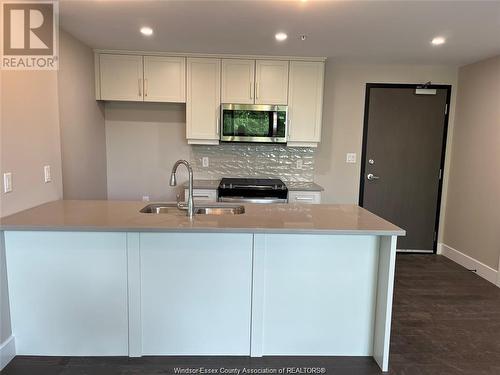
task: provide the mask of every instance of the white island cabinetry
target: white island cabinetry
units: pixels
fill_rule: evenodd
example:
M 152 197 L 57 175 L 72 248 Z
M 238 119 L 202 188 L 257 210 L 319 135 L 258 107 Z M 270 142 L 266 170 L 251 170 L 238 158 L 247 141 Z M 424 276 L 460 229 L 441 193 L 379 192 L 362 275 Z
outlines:
M 180 233 L 143 233 L 140 237 L 141 307 L 142 333 L 142 355 L 249 355 L 251 312 L 252 247 L 252 234 L 207 234 L 195 233 L 188 236 Z
M 156 215 L 139 213 L 142 202 L 60 201 L 47 204 L 1 219 L 0 240 L 5 245 L 10 311 L 17 355 L 80 356 L 213 355 L 273 356 L 373 356 L 384 372 L 388 368 L 396 238 L 405 232 L 359 207 L 327 205 L 245 205 L 246 214 L 226 216 L 197 216 L 190 222 L 183 211 Z
M 8 279 L 12 326 L 16 341 L 16 350 L 18 355 L 76 356 L 128 356 L 127 245 L 126 233 L 19 231 L 21 232 L 5 232 L 6 255 L 8 265 Z

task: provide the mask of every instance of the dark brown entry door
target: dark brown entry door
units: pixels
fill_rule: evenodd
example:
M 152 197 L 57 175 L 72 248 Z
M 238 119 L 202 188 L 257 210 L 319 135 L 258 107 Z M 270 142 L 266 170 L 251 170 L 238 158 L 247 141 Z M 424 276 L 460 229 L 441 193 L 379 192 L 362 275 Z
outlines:
M 403 250 L 430 252 L 435 250 L 442 175 L 442 162 L 444 153 L 449 93 L 450 87 L 443 86 L 434 90 L 423 91 L 423 94 L 417 94 L 415 86 L 382 85 L 368 84 L 367 88 L 360 199 L 360 205 L 374 213 L 403 228 L 407 231 L 406 237 L 399 237 L 397 248 Z

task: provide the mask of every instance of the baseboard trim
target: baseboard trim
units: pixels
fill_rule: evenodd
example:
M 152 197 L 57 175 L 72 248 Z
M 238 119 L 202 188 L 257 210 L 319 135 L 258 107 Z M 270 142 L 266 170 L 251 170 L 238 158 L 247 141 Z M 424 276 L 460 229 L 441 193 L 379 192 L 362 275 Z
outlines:
M 14 358 L 16 354 L 15 347 L 15 341 L 14 336 L 11 335 L 9 338 L 0 344 L 0 371 Z
M 446 257 L 468 269 L 473 269 L 477 270 L 477 274 L 483 278 L 491 283 L 500 287 L 499 282 L 499 272 L 496 270 L 473 258 L 443 243 L 438 246 L 438 253 Z
M 443 243 L 438 243 L 437 246 L 436 254 L 438 255 L 442 255 L 443 253 Z

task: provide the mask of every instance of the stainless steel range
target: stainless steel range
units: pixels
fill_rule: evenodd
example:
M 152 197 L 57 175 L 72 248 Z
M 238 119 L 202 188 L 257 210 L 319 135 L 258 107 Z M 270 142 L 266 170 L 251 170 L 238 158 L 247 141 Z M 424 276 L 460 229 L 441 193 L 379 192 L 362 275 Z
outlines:
M 220 183 L 218 189 L 218 193 L 219 201 L 224 202 L 238 202 L 261 203 L 287 203 L 288 199 L 288 189 L 281 179 L 267 179 L 245 178 L 223 178 Z

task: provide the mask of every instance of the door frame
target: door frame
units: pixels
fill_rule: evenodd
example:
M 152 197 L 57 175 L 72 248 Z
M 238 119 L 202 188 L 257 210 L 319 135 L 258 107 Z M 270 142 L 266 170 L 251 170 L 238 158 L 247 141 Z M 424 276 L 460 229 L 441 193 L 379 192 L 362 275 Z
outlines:
M 437 248 L 442 198 L 442 191 L 445 172 L 446 149 L 447 143 L 449 118 L 451 110 L 451 95 L 452 85 L 430 84 L 425 86 L 426 89 L 447 89 L 446 102 L 447 109 L 444 120 L 442 147 L 440 166 L 442 173 L 441 177 L 439 181 L 436 214 L 435 231 L 436 235 L 434 239 L 432 253 L 415 251 L 411 254 L 436 254 Z M 363 126 L 363 138 L 362 143 L 361 166 L 360 171 L 359 206 L 363 207 L 365 178 L 366 153 L 368 132 L 368 122 L 370 90 L 373 88 L 388 88 L 413 89 L 422 88 L 422 84 L 405 84 L 383 83 L 366 83 L 365 104 Z

